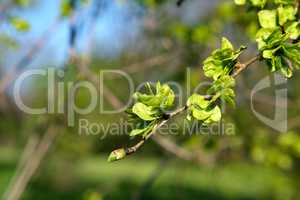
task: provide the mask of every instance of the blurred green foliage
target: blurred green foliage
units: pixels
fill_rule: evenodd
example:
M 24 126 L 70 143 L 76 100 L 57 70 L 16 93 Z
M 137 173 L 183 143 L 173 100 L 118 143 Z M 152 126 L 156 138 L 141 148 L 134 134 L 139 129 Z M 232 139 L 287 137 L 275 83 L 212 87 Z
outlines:
M 112 149 L 121 145 L 128 145 L 137 141 L 134 137 L 128 141 L 129 135 L 109 135 L 101 139 L 103 133 L 96 135 L 78 135 L 78 127 L 65 127 L 26 190 L 23 199 L 63 199 L 86 200 L 131 199 L 137 195 L 145 183 L 163 159 L 168 160 L 155 181 L 142 195 L 143 199 L 259 199 L 297 200 L 300 195 L 298 189 L 300 185 L 299 178 L 300 152 L 299 117 L 299 73 L 295 72 L 294 78 L 290 80 L 287 86 L 289 99 L 288 116 L 291 121 L 288 132 L 279 134 L 256 119 L 250 109 L 249 90 L 269 72 L 264 64 L 257 64 L 236 82 L 235 93 L 237 100 L 235 109 L 227 108 L 222 120 L 235 125 L 234 135 L 217 135 L 203 134 L 196 129 L 191 136 L 182 134 L 184 129 L 182 122 L 186 116 L 179 116 L 174 120 L 179 126 L 176 136 L 169 136 L 183 147 L 194 152 L 202 152 L 204 156 L 212 160 L 212 165 L 197 165 L 177 159 L 171 155 L 166 155 L 164 150 L 152 141 L 136 155 L 116 164 L 108 164 L 105 159 Z M 257 53 L 255 39 L 260 43 L 260 36 L 255 34 L 261 27 L 266 28 L 282 26 L 287 29 L 288 34 L 287 38 L 280 34 L 267 35 L 267 48 L 262 48 L 266 59 L 271 59 L 281 54 L 285 60 L 292 53 L 293 62 L 298 63 L 298 46 L 286 46 L 286 42 L 299 37 L 299 25 L 289 5 L 277 6 L 260 1 L 235 1 L 239 4 L 246 4 L 246 6 L 237 6 L 231 1 L 220 1 L 192 23 L 186 22 L 177 12 L 193 1 L 186 1 L 181 7 L 177 8 L 174 1 L 139 0 L 146 10 L 145 21 L 153 22 L 148 28 L 145 24 L 144 33 L 146 48 L 130 49 L 113 58 L 101 58 L 93 55 L 90 66 L 91 70 L 96 73 L 100 69 L 114 69 L 118 66 L 126 66 L 132 63 L 137 63 L 158 55 L 171 55 L 169 62 L 138 70 L 132 74 L 135 83 L 146 81 L 164 81 L 173 80 L 184 86 L 186 80 L 186 68 L 190 67 L 192 90 L 201 82 L 209 79 L 203 73 L 202 63 L 214 49 L 223 48 L 218 44 L 222 35 L 230 39 L 232 45 L 226 44 L 232 55 L 229 66 L 236 62 L 235 53 L 230 47 L 246 43 L 250 50 L 241 55 L 241 60 L 246 60 Z M 49 121 L 65 126 L 61 115 L 34 116 L 23 114 L 12 105 L 1 108 L 0 135 L 0 195 L 5 192 L 14 173 L 23 148 L 32 134 L 39 136 L 43 135 Z M 24 95 L 25 102 L 37 107 L 46 105 L 46 96 L 47 82 L 43 80 L 36 80 L 33 85 L 33 90 Z M 124 101 L 130 98 L 124 80 L 116 78 L 104 81 L 110 90 Z M 102 115 L 95 111 L 86 116 L 76 115 L 76 119 L 83 117 L 93 122 L 109 125 L 125 117 L 121 115 Z M 6 11 L 5 20 L 18 31 L 31 31 L 29 23 L 17 15 Z M 0 32 L 1 60 L 8 46 L 18 51 L 19 42 L 12 36 Z M 261 103 L 255 101 L 255 106 L 263 113 L 267 115 L 273 112 L 272 100 L 267 97 L 273 91 L 266 91 Z M 65 82 L 81 79 L 73 64 L 66 63 L 65 68 Z M 88 104 L 90 97 L 84 89 L 79 89 L 76 95 L 76 105 L 82 107 Z M 68 17 L 72 14 L 68 1 L 62 1 L 60 11 L 63 16 Z M 30 9 L 31 1 L 15 1 L 14 8 Z M 206 109 L 206 101 L 197 97 L 195 104 Z M 228 99 L 233 96 L 231 80 L 227 80 L 229 92 Z M 106 108 L 111 108 L 110 102 L 106 100 L 102 103 Z M 258 18 L 257 10 L 276 10 L 275 12 L 263 11 Z M 289 76 L 291 72 L 284 70 L 284 75 Z M 214 87 L 213 92 L 218 91 L 220 87 Z M 284 48 L 290 48 L 289 52 L 284 52 Z M 202 92 L 211 87 L 205 87 Z M 285 3 L 290 1 L 277 1 Z M 177 89 L 171 88 L 175 93 Z

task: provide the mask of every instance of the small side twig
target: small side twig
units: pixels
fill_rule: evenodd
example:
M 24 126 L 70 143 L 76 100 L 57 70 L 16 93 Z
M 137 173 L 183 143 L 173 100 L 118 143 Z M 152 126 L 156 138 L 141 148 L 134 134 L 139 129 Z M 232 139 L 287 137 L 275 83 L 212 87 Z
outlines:
M 232 77 L 236 78 L 234 77 L 236 77 L 242 72 L 249 66 L 260 59 L 261 57 L 262 56 L 258 55 L 252 58 L 248 61 L 244 63 L 243 64 L 239 63 L 236 65 L 236 69 L 232 75 Z
M 183 112 L 187 109 L 187 105 L 176 110 L 168 115 L 167 119 L 163 120 L 154 127 L 150 133 L 146 136 L 139 142 L 133 146 L 130 147 L 125 149 L 126 155 L 129 155 L 134 153 L 150 138 L 157 132 L 157 130 L 165 124 L 171 119 L 175 116 Z

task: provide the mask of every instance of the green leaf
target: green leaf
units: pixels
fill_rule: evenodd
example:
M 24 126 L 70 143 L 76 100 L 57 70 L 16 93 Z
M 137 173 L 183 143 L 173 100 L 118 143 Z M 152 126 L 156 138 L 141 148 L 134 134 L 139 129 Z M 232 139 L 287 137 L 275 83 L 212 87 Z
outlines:
M 283 75 L 287 78 L 291 78 L 293 76 L 293 72 L 292 71 L 288 66 L 284 66 L 283 68 L 282 66 L 280 70 L 282 74 Z
M 259 7 L 263 8 L 265 5 L 267 1 L 268 0 L 250 0 L 253 5 Z
M 242 46 L 236 51 L 234 51 L 232 44 L 225 38 L 223 38 L 222 41 L 221 48 L 214 51 L 213 51 L 211 56 L 204 60 L 203 64 L 203 68 L 205 76 L 210 77 L 211 77 L 215 80 L 219 78 L 221 76 L 230 74 L 234 68 L 235 64 L 237 63 L 237 59 L 242 52 L 245 48 L 246 47 Z
M 296 40 L 299 37 L 300 33 L 299 22 L 294 22 L 290 23 L 287 23 L 285 26 L 285 32 L 288 33 L 290 39 Z
M 221 48 L 224 49 L 229 49 L 233 51 L 234 49 L 233 45 L 231 43 L 227 38 L 223 37 L 222 40 Z
M 234 0 L 235 4 L 239 5 L 243 5 L 246 4 L 246 0 Z
M 297 12 L 296 8 L 293 6 L 282 6 L 282 5 L 277 8 L 279 20 L 279 24 L 283 26 L 287 21 L 291 20 L 295 20 L 296 18 L 296 16 L 295 16 Z
M 204 100 L 206 99 L 202 96 L 197 94 L 192 94 L 194 95 L 190 96 L 187 102 L 188 109 L 189 115 L 188 113 L 187 118 L 189 121 L 193 118 L 200 121 L 203 121 L 203 123 L 208 124 L 210 123 L 219 121 L 221 117 L 221 112 L 218 106 L 216 106 L 212 107 L 211 105 L 214 100 Z
M 141 135 L 145 136 L 152 131 L 152 130 L 157 122 L 158 121 L 153 120 L 155 121 L 151 121 L 151 123 L 147 123 L 143 122 L 138 124 L 138 128 L 134 129 L 130 132 L 129 136 L 133 137 L 134 136 Z
M 234 87 L 235 85 L 235 79 L 232 77 L 228 75 L 224 75 L 219 78 L 220 79 L 215 80 L 213 84 L 209 90 L 209 93 L 216 93 L 226 88 Z
M 189 107 L 193 105 L 196 105 L 203 109 L 207 108 L 210 103 L 210 101 L 206 100 L 205 99 L 203 96 L 196 94 L 192 94 L 194 95 L 190 96 L 187 102 L 187 106 Z
M 224 100 L 233 106 L 235 106 L 235 99 L 234 101 L 235 95 L 233 88 L 232 90 L 231 88 L 235 86 L 235 79 L 232 77 L 228 75 L 223 75 L 225 76 L 222 76 L 214 82 L 212 86 L 209 88 L 208 93 L 211 94 L 218 94 L 220 95 L 216 97 L 221 99 Z M 213 101 L 213 100 L 214 99 L 210 100 Z
M 214 107 L 211 111 L 211 115 L 209 119 L 210 121 L 208 122 L 217 122 L 221 120 L 221 115 L 222 117 L 221 111 L 219 107 L 220 106 L 218 106 Z
M 264 50 L 263 53 L 263 58 L 265 58 L 269 59 L 273 58 L 275 54 L 281 47 L 282 46 L 278 46 L 277 48 L 269 50 Z
M 172 107 L 174 103 L 175 99 L 175 95 L 172 89 L 166 84 L 163 84 L 161 87 L 160 83 L 157 83 L 157 95 L 161 100 L 161 105 L 160 105 L 162 109 L 168 109 Z
M 25 32 L 29 30 L 30 30 L 30 24 L 25 20 L 18 17 L 14 17 L 10 19 L 10 23 L 14 26 L 16 30 L 23 32 Z
M 288 38 L 288 34 L 283 34 L 281 30 L 279 29 L 275 29 L 272 33 L 265 41 L 267 45 L 266 44 L 265 49 L 272 49 L 276 48 L 284 43 Z
M 191 110 L 192 112 L 192 116 L 196 119 L 200 121 L 204 121 L 206 120 L 212 115 L 210 111 L 202 110 L 198 109 L 193 107 Z
M 25 7 L 29 6 L 31 2 L 31 0 L 15 0 L 16 4 L 20 6 Z
M 258 46 L 259 50 L 263 49 L 266 45 L 266 41 L 269 37 L 274 31 L 274 29 L 272 28 L 262 28 L 257 32 L 256 37 L 256 41 L 258 44 Z
M 151 109 L 152 108 L 147 106 L 142 103 L 139 103 L 139 102 L 135 104 L 132 109 L 132 112 L 138 116 L 140 118 L 146 121 L 151 121 L 156 119 L 158 117 L 156 117 L 152 115 L 157 114 Z
M 289 34 L 283 34 L 281 30 L 278 28 L 279 29 L 274 29 L 273 31 L 269 36 L 269 33 L 267 38 L 265 34 L 264 36 L 263 34 L 258 35 L 257 41 L 259 46 L 259 50 L 263 53 L 263 57 L 269 59 L 273 57 L 277 52 L 280 52 L 280 50 L 285 43 L 289 38 Z
M 230 88 L 225 88 L 227 89 L 222 90 L 220 98 L 224 100 L 232 106 L 235 107 L 235 94 L 234 90 Z
M 123 149 L 118 149 L 111 152 L 108 158 L 108 162 L 111 162 L 119 160 L 124 158 L 125 156 L 126 158 L 126 153 L 125 149 L 121 148 Z
M 60 15 L 63 17 L 67 17 L 71 16 L 73 12 L 73 8 L 71 7 L 70 0 L 61 0 L 60 11 Z
M 282 48 L 285 56 L 293 63 L 295 68 L 300 69 L 300 44 L 298 43 L 296 44 L 285 44 Z
M 291 5 L 295 3 L 295 0 L 274 0 L 275 4 L 289 5 Z
M 161 85 L 159 82 L 156 85 L 156 94 L 154 94 L 149 84 L 146 84 L 146 85 L 148 89 L 151 94 L 144 94 L 137 92 L 134 95 L 134 97 L 137 101 L 142 103 L 153 108 L 161 109 L 163 110 L 167 110 L 171 108 L 174 104 L 175 98 L 175 94 L 173 90 L 166 84 Z
M 281 68 L 282 64 L 281 61 L 281 57 L 279 56 L 275 56 L 277 57 L 272 58 L 271 62 L 272 64 L 271 72 L 274 72 Z
M 149 128 L 147 127 L 140 129 L 134 129 L 130 132 L 129 136 L 133 137 L 134 136 L 142 134 Z
M 221 117 L 221 111 L 219 107 L 220 106 L 217 106 L 210 108 L 203 109 L 192 106 L 190 109 L 191 115 L 190 117 L 188 114 L 188 119 L 191 119 L 191 116 L 195 119 L 201 121 L 203 121 L 204 124 L 208 124 L 220 121 Z
M 276 56 L 271 59 L 271 60 L 272 61 L 267 64 L 272 68 L 270 69 L 273 73 L 274 72 L 279 70 L 283 76 L 284 75 L 286 78 L 290 78 L 293 74 L 288 62 L 286 61 L 284 57 L 280 56 Z
M 277 67 L 278 69 L 279 67 L 280 71 L 282 74 L 283 75 L 287 78 L 289 78 L 293 75 L 292 71 L 289 66 L 289 65 L 285 60 L 283 57 L 279 57 L 280 61 L 280 62 Z
M 266 50 L 264 51 L 263 52 L 263 57 L 266 58 L 271 59 L 273 56 L 273 50 Z
M 161 99 L 154 95 L 143 94 L 138 92 L 137 91 L 134 95 L 134 97 L 137 101 L 142 103 L 148 106 L 155 107 L 159 107 L 161 103 Z
M 258 12 L 259 24 L 260 22 L 261 27 L 266 28 L 275 28 L 276 26 L 276 10 L 262 10 Z
M 206 60 L 205 59 L 203 68 L 205 76 L 210 77 L 211 77 L 215 80 L 224 73 L 222 63 L 218 64 L 215 62 L 210 60 Z

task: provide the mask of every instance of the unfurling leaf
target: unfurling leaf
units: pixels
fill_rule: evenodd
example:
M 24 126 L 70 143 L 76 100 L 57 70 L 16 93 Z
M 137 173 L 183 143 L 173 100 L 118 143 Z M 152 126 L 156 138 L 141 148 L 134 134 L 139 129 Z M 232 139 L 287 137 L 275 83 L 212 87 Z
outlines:
M 282 27 L 287 21 L 291 20 L 295 20 L 296 18 L 297 9 L 293 6 L 280 6 L 276 9 L 278 10 L 279 23 Z
M 130 132 L 129 136 L 133 137 L 134 136 L 142 134 L 149 128 L 147 127 L 140 129 L 134 129 Z
M 231 43 L 227 38 L 223 37 L 222 39 L 222 43 L 221 48 L 224 49 L 229 49 L 233 51 L 234 49 L 232 44 Z
M 137 103 L 135 104 L 132 109 L 132 112 L 138 116 L 142 119 L 146 121 L 151 121 L 156 119 L 157 117 L 154 116 L 155 112 L 150 108 L 152 107 L 149 107 L 143 104 L 144 103 Z
M 150 84 L 147 84 L 148 88 L 150 94 L 143 94 L 139 92 L 134 93 L 134 97 L 137 101 L 142 103 L 155 109 L 167 110 L 171 108 L 174 104 L 175 99 L 175 95 L 172 89 L 166 84 L 161 85 L 159 82 L 156 85 L 156 93 L 154 94 L 150 86 Z
M 202 96 L 197 94 L 193 94 L 188 100 L 187 105 L 189 109 L 189 114 L 187 115 L 187 119 L 190 120 L 193 118 L 197 120 L 201 121 L 205 124 L 209 124 L 214 122 L 218 122 L 221 118 L 221 111 L 219 107 L 220 106 L 213 106 L 211 105 L 212 101 L 210 100 L 204 100 L 206 99 Z
M 228 75 L 223 75 L 225 76 L 222 76 L 214 82 L 212 86 L 209 88 L 208 93 L 211 94 L 219 94 L 217 97 L 222 99 L 229 103 L 230 105 L 235 106 L 235 99 L 234 101 L 235 95 L 234 90 L 232 89 L 235 85 L 235 79 L 232 77 Z
M 129 136 L 133 137 L 139 135 L 143 135 L 143 137 L 144 137 L 153 130 L 154 127 L 156 123 L 156 121 L 153 121 L 149 123 L 143 123 L 137 124 L 137 128 L 133 129 L 130 133 Z
M 175 95 L 172 89 L 166 84 L 161 84 L 158 82 L 155 88 L 155 93 L 153 87 L 153 91 L 149 82 L 145 85 L 149 93 L 144 93 L 136 92 L 134 95 L 135 100 L 137 101 L 132 108 L 127 110 L 128 118 L 129 122 L 133 123 L 134 127 L 132 131 L 128 134 L 132 137 L 139 135 L 142 135 L 144 138 L 147 134 L 151 132 L 155 125 L 166 116 L 165 110 L 170 109 L 174 104 L 175 99 Z
M 234 68 L 235 64 L 237 63 L 237 59 L 242 52 L 245 48 L 246 47 L 242 46 L 237 50 L 235 52 L 234 49 L 232 45 L 229 41 L 228 39 L 224 38 L 222 40 L 221 48 L 216 50 L 212 52 L 212 55 L 205 60 L 203 64 L 205 65 L 203 67 L 204 73 L 207 77 L 211 77 L 215 80 L 219 78 L 221 76 L 230 74 Z
M 261 26 L 261 27 L 266 28 L 275 28 L 276 26 L 276 10 L 260 10 L 258 14 L 259 22 Z
M 284 26 L 285 30 L 285 31 L 289 36 L 289 38 L 295 40 L 299 37 L 300 33 L 300 31 L 299 22 L 291 22 L 293 23 L 288 23 Z
M 192 94 L 194 95 L 190 96 L 187 102 L 187 106 L 189 107 L 195 105 L 199 106 L 199 107 L 204 109 L 207 108 L 208 104 L 209 106 L 209 102 L 208 100 L 204 100 L 206 99 L 202 96 L 197 94 Z

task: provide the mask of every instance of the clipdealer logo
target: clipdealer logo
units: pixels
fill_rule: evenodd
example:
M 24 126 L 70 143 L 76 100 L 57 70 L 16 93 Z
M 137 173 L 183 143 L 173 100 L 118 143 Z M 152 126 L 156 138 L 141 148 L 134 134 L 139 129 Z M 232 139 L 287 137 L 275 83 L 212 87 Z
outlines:
M 127 88 L 129 97 L 131 97 L 135 91 L 140 91 L 146 83 L 144 82 L 135 87 L 133 80 L 128 74 L 120 70 L 101 70 L 98 76 L 99 87 L 88 81 L 68 81 L 70 82 L 61 81 L 64 77 L 64 71 L 56 68 L 49 68 L 47 69 L 34 69 L 23 72 L 16 80 L 13 89 L 13 94 L 14 100 L 18 108 L 25 113 L 34 115 L 51 114 L 66 114 L 67 118 L 68 126 L 72 127 L 75 126 L 75 118 L 76 114 L 82 115 L 86 115 L 98 109 L 99 114 L 117 114 L 125 111 L 132 102 L 132 98 L 128 98 L 127 102 L 123 104 L 120 108 L 108 110 L 106 106 L 104 106 L 104 77 L 119 76 L 123 78 L 127 81 Z M 287 90 L 286 86 L 287 80 L 282 77 L 282 76 L 275 74 L 274 77 L 266 77 L 259 81 L 251 91 L 251 108 L 254 115 L 261 121 L 268 126 L 279 132 L 287 132 Z M 33 108 L 25 104 L 22 98 L 21 92 L 25 81 L 31 80 L 35 77 L 42 77 L 46 79 L 48 84 L 47 93 L 47 106 L 40 108 Z M 254 108 L 255 96 L 262 90 L 274 86 L 285 86 L 280 88 L 275 89 L 275 113 L 274 118 L 268 118 Z M 190 72 L 187 68 L 187 79 L 186 88 L 177 82 L 171 81 L 165 82 L 176 89 L 177 106 L 185 105 L 184 96 L 188 96 L 194 93 L 198 93 L 204 88 L 208 87 L 213 83 L 209 82 L 202 82 L 197 85 L 193 91 L 191 91 L 190 78 Z M 89 102 L 87 106 L 83 107 L 76 106 L 76 94 L 80 89 L 84 89 L 88 91 L 89 97 Z M 221 109 L 224 111 L 226 104 L 222 101 Z
M 278 74 L 274 74 L 273 76 L 268 76 L 259 81 L 251 91 L 251 107 L 252 111 L 257 118 L 266 125 L 275 130 L 281 132 L 287 132 L 288 126 L 287 114 L 288 98 L 287 79 Z M 265 116 L 254 108 L 255 96 L 257 94 L 261 91 L 271 87 L 275 87 L 275 91 L 274 92 L 275 95 L 274 118 L 269 118 Z

